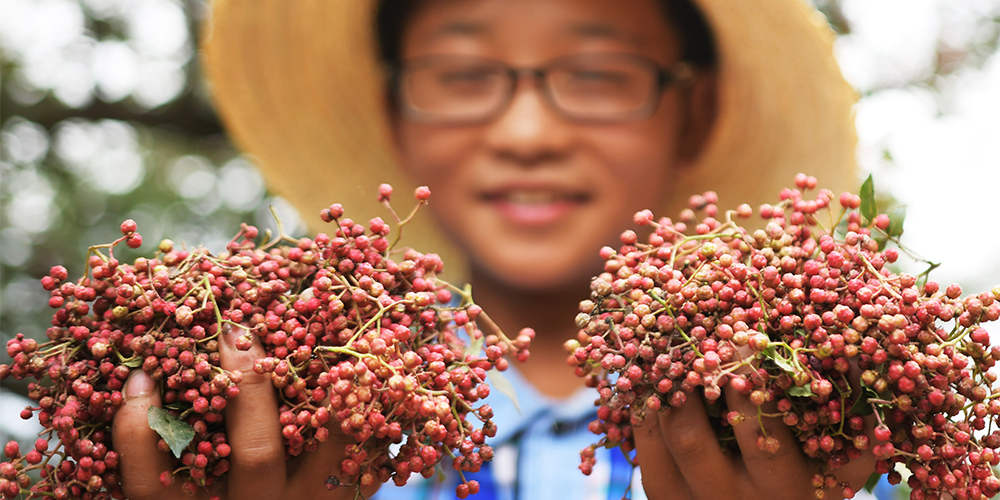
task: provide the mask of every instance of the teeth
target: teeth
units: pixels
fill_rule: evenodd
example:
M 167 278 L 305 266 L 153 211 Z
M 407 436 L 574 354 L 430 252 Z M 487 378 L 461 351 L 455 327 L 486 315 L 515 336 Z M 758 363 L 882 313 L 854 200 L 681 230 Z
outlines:
M 538 204 L 546 204 L 553 203 L 564 198 L 565 197 L 549 192 L 535 192 L 518 191 L 507 193 L 505 196 L 506 200 L 512 203 L 529 205 Z

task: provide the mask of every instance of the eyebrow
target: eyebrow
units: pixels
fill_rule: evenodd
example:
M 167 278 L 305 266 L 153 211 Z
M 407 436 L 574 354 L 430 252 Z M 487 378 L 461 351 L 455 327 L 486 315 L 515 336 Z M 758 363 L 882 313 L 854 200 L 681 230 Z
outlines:
M 567 34 L 577 37 L 586 38 L 603 38 L 627 42 L 632 44 L 641 45 L 641 40 L 636 37 L 627 35 L 609 24 L 601 23 L 589 23 L 579 23 L 571 25 L 565 30 Z
M 488 32 L 488 28 L 483 24 L 474 22 L 462 21 L 452 21 L 434 29 L 425 35 L 425 40 L 429 41 L 453 35 L 472 36 L 482 36 Z

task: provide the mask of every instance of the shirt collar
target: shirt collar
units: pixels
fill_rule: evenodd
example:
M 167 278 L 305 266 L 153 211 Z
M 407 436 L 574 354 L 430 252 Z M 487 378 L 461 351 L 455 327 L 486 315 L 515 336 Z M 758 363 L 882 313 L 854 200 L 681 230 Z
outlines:
M 497 435 L 491 440 L 497 445 L 505 442 L 515 435 L 523 431 L 531 424 L 543 419 L 558 421 L 578 422 L 589 417 L 597 411 L 594 402 L 598 396 L 596 389 L 583 386 L 568 398 L 553 398 L 540 393 L 522 375 L 513 364 L 501 374 L 509 382 L 515 393 L 520 407 L 520 413 L 508 396 L 492 386 L 489 396 L 485 399 L 485 403 L 490 405 L 494 411 L 493 421 L 497 423 Z

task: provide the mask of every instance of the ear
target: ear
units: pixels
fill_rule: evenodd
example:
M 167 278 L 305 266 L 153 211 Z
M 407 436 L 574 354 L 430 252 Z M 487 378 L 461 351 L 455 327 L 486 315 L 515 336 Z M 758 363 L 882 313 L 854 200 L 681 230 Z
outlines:
M 706 144 L 716 117 L 717 105 L 717 72 L 713 69 L 700 69 L 695 72 L 692 81 L 681 89 L 682 124 L 679 131 L 678 144 L 678 162 L 683 165 L 689 165 L 695 161 Z

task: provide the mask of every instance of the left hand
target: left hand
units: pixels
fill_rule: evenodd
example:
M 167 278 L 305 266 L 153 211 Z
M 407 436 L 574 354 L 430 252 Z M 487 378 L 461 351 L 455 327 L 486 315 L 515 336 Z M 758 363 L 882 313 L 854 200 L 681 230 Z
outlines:
M 184 492 L 181 479 L 168 486 L 162 485 L 159 479 L 162 472 L 172 470 L 174 466 L 169 454 L 158 449 L 159 436 L 148 424 L 147 411 L 150 406 L 162 406 L 161 392 L 154 380 L 140 370 L 132 374 L 127 382 L 125 403 L 116 413 L 113 423 L 113 440 L 119 453 L 123 492 L 132 500 L 209 500 L 214 496 L 226 500 L 281 500 L 291 498 L 323 500 L 348 500 L 371 497 L 378 485 L 366 488 L 360 496 L 353 485 L 330 489 L 326 487 L 327 478 L 338 471 L 345 454 L 345 447 L 355 441 L 343 432 L 334 420 L 329 423 L 330 437 L 319 445 L 317 450 L 287 460 L 278 411 L 279 404 L 278 395 L 269 375 L 254 373 L 254 361 L 266 356 L 263 346 L 255 336 L 251 350 L 245 351 L 235 348 L 235 340 L 240 334 L 239 330 L 227 328 L 220 342 L 221 367 L 228 371 L 239 370 L 246 374 L 239 384 L 240 392 L 225 408 L 227 441 L 232 451 L 229 459 L 231 466 L 224 479 L 214 482 L 211 493 L 204 488 L 196 490 L 194 496 Z
M 758 409 L 745 397 L 727 386 L 724 397 L 730 410 L 741 411 L 749 417 L 733 428 L 741 454 L 726 453 L 719 444 L 701 399 L 690 395 L 683 407 L 652 415 L 633 429 L 645 493 L 650 500 L 707 500 L 730 499 L 757 500 L 801 500 L 817 498 L 815 489 L 811 483 L 813 475 L 819 470 L 818 465 L 804 454 L 791 430 L 779 418 L 764 418 L 763 423 L 768 435 L 776 437 L 782 444 L 774 455 L 758 448 L 756 441 L 760 428 L 755 417 Z M 875 469 L 875 458 L 867 450 L 860 457 L 833 471 L 839 482 L 847 482 L 858 492 Z M 824 500 L 839 500 L 843 498 L 841 486 L 827 490 Z

